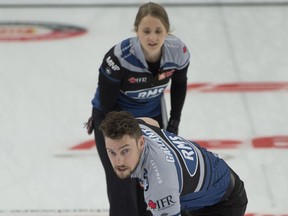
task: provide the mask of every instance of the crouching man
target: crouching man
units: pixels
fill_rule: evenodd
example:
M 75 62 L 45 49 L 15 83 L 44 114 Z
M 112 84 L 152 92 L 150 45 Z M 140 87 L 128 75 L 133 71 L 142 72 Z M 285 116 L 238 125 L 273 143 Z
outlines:
M 148 118 L 143 118 L 135 119 L 133 115 L 125 111 L 114 111 L 107 114 L 105 118 L 100 125 L 100 129 L 103 133 L 106 147 L 108 155 L 115 172 L 121 179 L 128 178 L 137 178 L 144 189 L 144 196 L 148 207 L 152 214 L 156 216 L 243 216 L 248 202 L 243 182 L 235 172 L 228 166 L 226 162 L 215 154 L 207 150 L 196 143 L 159 128 L 158 124 L 155 120 Z

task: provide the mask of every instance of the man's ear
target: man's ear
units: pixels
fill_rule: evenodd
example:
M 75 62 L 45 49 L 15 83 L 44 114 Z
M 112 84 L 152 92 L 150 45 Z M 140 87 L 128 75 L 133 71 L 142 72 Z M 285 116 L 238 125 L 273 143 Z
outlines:
M 143 135 L 142 134 L 139 140 L 139 148 L 142 149 L 144 148 L 145 140 Z

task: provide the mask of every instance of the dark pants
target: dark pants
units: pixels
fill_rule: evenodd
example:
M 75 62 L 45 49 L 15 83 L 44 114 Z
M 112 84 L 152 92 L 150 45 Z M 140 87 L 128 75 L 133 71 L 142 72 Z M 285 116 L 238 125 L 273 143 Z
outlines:
M 106 179 L 107 193 L 110 206 L 110 216 L 147 216 L 152 215 L 150 211 L 146 211 L 147 206 L 144 200 L 144 192 L 138 183 L 137 180 L 129 178 L 127 179 L 120 179 L 115 173 L 109 159 L 105 146 L 104 138 L 101 131 L 98 129 L 101 122 L 104 118 L 104 115 L 98 110 L 94 108 L 92 114 L 94 122 L 94 131 L 97 150 L 101 161 L 105 171 Z
M 187 216 L 244 216 L 245 214 L 246 209 L 248 201 L 246 193 L 244 186 L 244 184 L 236 173 L 232 170 L 231 171 L 235 179 L 235 184 L 233 189 L 231 193 L 227 198 L 212 206 L 206 207 L 201 209 L 188 212 L 184 213 L 184 212 L 180 215 Z

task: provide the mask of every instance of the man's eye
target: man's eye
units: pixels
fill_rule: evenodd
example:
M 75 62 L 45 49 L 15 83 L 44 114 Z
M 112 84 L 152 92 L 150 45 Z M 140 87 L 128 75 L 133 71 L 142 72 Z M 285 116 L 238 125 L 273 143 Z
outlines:
M 146 31 L 148 30 L 144 31 L 145 34 L 150 34 L 150 31 Z
M 111 151 L 107 151 L 109 155 L 114 156 L 115 156 L 115 152 Z
M 121 154 L 124 155 L 128 154 L 130 150 L 128 149 L 123 149 L 125 150 L 121 151 Z

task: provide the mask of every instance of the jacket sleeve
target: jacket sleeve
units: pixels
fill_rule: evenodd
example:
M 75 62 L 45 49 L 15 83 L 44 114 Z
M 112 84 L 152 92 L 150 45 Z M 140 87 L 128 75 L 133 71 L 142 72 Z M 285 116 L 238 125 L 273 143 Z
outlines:
M 106 114 L 110 111 L 119 109 L 118 105 L 117 104 L 117 98 L 120 92 L 121 85 L 121 81 L 123 77 L 124 71 L 122 67 L 121 68 L 120 63 L 117 57 L 113 54 L 114 50 L 114 46 L 105 56 L 101 65 L 99 69 L 98 86 L 100 105 L 102 111 Z
M 171 88 L 170 95 L 171 93 L 171 105 L 170 118 L 175 119 L 180 121 L 182 111 L 186 96 L 187 86 L 187 73 L 189 65 L 189 64 L 184 68 L 175 72 L 172 77 Z

